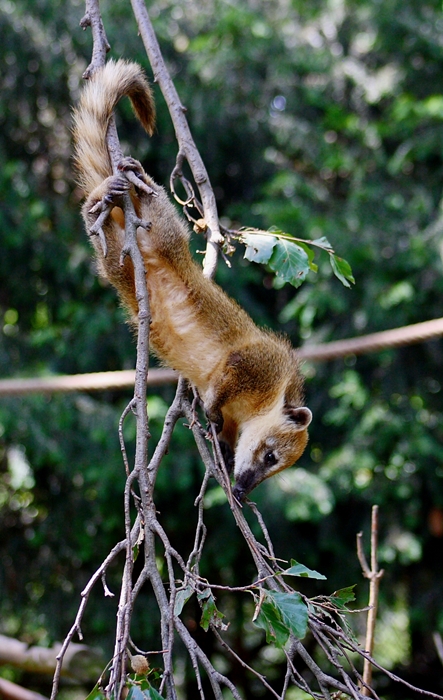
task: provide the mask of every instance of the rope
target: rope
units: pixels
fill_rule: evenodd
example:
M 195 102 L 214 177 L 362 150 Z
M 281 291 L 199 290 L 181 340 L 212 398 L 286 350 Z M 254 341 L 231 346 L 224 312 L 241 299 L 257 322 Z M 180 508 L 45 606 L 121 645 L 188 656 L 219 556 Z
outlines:
M 311 360 L 330 360 L 352 354 L 359 354 L 379 351 L 385 349 L 422 342 L 443 335 L 443 318 L 433 320 L 386 331 L 371 334 L 351 339 L 347 339 L 316 345 L 305 345 L 297 351 L 300 358 Z
M 443 335 L 443 317 L 429 321 L 355 338 L 320 344 L 306 344 L 296 352 L 301 359 L 316 361 L 326 361 L 353 354 L 362 354 L 426 341 Z M 11 395 L 21 395 L 33 393 L 59 393 L 63 392 L 117 390 L 134 386 L 135 370 L 118 371 L 24 379 L 0 379 L 0 396 Z M 158 386 L 177 382 L 178 375 L 174 370 L 153 368 L 149 370 L 147 386 Z
M 54 376 L 24 379 L 8 379 L 0 380 L 0 395 L 20 395 L 32 393 L 66 393 L 78 391 L 98 391 L 112 389 L 122 389 L 134 386 L 135 376 L 135 370 L 125 370 L 121 371 L 114 371 L 84 374 Z M 155 386 L 173 383 L 178 378 L 178 374 L 172 370 L 166 369 L 150 369 L 147 380 L 148 386 Z

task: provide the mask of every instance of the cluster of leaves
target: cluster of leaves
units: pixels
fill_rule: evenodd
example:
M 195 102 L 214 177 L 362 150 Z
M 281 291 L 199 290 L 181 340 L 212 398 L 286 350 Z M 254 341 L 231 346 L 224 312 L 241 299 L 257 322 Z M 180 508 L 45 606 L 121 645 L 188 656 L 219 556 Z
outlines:
M 334 273 L 344 286 L 349 287 L 355 282 L 349 263 L 335 254 L 333 249 L 326 237 L 310 241 L 295 238 L 278 230 L 265 231 L 253 230 L 244 230 L 240 237 L 246 248 L 244 257 L 253 262 L 268 265 L 277 278 L 279 284 L 289 283 L 297 288 L 305 281 L 309 271 L 318 273 L 318 266 L 314 261 L 314 251 L 311 247 L 316 247 L 326 252 L 329 256 L 329 260 Z
M 318 600 L 309 600 L 296 591 L 283 592 L 255 585 L 245 589 L 253 595 L 255 610 L 252 620 L 257 628 L 264 630 L 267 643 L 279 649 L 283 649 L 291 636 L 301 640 L 307 633 L 309 607 L 313 612 L 317 608 L 328 611 L 328 615 L 343 618 L 343 614 L 349 612 L 348 604 L 355 600 L 354 586 L 334 592 L 331 596 L 323 596 Z M 136 656 L 137 664 L 131 655 L 131 664 L 135 672 L 127 676 L 128 697 L 134 700 L 163 700 L 157 689 L 161 685 L 162 675 L 160 668 L 151 668 L 145 657 Z M 228 630 L 229 623 L 223 622 L 225 615 L 217 608 L 216 599 L 210 587 L 206 586 L 195 593 L 201 609 L 200 627 L 206 632 L 211 629 Z M 325 576 L 292 559 L 290 568 L 278 572 L 279 577 L 297 577 L 318 580 L 326 580 Z M 175 601 L 174 615 L 180 616 L 186 603 L 190 600 L 195 591 L 193 586 L 189 584 L 178 590 Z M 101 679 L 88 696 L 86 700 L 105 700 L 107 696 Z M 137 665 L 143 666 L 143 670 L 134 668 Z

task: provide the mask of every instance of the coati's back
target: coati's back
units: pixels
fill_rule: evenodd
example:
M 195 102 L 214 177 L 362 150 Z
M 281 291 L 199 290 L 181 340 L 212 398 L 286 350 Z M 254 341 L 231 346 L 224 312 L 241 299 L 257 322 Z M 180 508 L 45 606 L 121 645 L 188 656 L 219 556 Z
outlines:
M 136 112 L 148 133 L 152 133 L 155 112 L 149 87 L 140 66 L 119 61 L 109 63 L 94 75 L 83 91 L 79 106 L 74 115 L 77 165 L 80 173 L 79 181 L 88 196 L 82 211 L 88 231 L 95 223 L 103 203 L 114 207 L 102 227 L 108 248 L 105 256 L 97 236 L 91 236 L 101 273 L 114 284 L 134 320 L 137 313 L 132 263 L 127 259 L 120 265 L 120 256 L 124 239 L 124 215 L 120 206 L 122 193 L 129 189 L 139 217 L 150 224 L 149 230 L 138 228 L 138 239 L 145 266 L 151 313 L 151 340 L 159 357 L 194 383 L 200 392 L 209 419 L 217 425 L 228 466 L 233 466 L 236 485 L 233 493 L 240 499 L 265 478 L 293 464 L 301 456 L 306 444 L 311 412 L 303 405 L 303 383 L 295 353 L 286 340 L 275 334 L 258 329 L 248 315 L 215 284 L 203 276 L 201 268 L 193 261 L 188 248 L 189 230 L 162 188 L 152 181 L 137 161 L 126 157 L 119 166 L 121 174 L 113 176 L 106 144 L 106 132 L 113 108 L 123 95 L 129 95 Z M 130 170 L 138 185 L 130 185 L 124 174 Z

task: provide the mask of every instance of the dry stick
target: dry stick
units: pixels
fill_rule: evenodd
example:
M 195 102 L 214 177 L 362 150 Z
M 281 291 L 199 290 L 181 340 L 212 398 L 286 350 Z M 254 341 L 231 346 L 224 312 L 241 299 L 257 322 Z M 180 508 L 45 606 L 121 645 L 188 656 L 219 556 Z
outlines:
M 348 692 L 350 696 L 359 699 L 363 697 L 359 689 L 345 670 L 342 663 L 338 660 L 338 656 L 344 656 L 348 662 L 356 678 L 359 679 L 359 676 L 354 666 L 350 660 L 344 649 L 333 640 L 333 641 L 321 632 L 315 625 L 311 625 L 310 629 L 316 642 L 323 651 L 327 659 L 342 677 L 343 681 L 348 688 Z M 379 700 L 378 697 L 374 695 L 375 700 Z
M 227 643 L 221 636 L 217 629 L 213 627 L 212 630 L 215 636 L 218 640 L 220 644 L 242 667 L 246 669 L 252 674 L 256 676 L 269 691 L 273 695 L 277 698 L 283 697 L 278 694 L 267 681 L 265 676 L 260 673 L 246 663 Z
M 133 556 L 129 533 L 130 529 L 130 513 L 129 484 L 146 469 L 147 461 L 148 419 L 146 407 L 146 380 L 149 362 L 149 322 L 150 318 L 149 303 L 143 259 L 137 244 L 137 228 L 144 224 L 137 217 L 129 195 L 127 192 L 123 197 L 125 217 L 125 239 L 122 255 L 122 261 L 125 256 L 130 256 L 134 267 L 135 293 L 138 305 L 138 330 L 134 398 L 131 404 L 136 414 L 136 444 L 133 476 L 129 476 L 125 496 L 126 556 L 117 616 L 116 637 L 113 660 L 107 691 L 109 695 L 114 694 L 120 698 L 126 677 L 126 649 L 129 638 L 132 607 L 132 582 Z M 83 26 L 90 25 L 93 33 L 93 50 L 91 63 L 85 73 L 85 77 L 90 77 L 96 69 L 104 65 L 106 54 L 109 48 L 101 18 L 98 0 L 87 0 L 86 15 L 83 21 Z M 118 172 L 118 165 L 123 157 L 114 120 L 111 116 L 106 140 L 114 174 Z
M 243 700 L 232 682 L 225 676 L 216 670 L 204 652 L 191 636 L 187 629 L 179 617 L 175 617 L 175 623 L 176 629 L 187 648 L 193 651 L 195 658 L 199 660 L 207 674 L 213 690 L 216 700 L 223 700 L 223 696 L 221 690 L 221 684 L 225 685 L 231 692 L 235 700 Z
M 194 540 L 194 545 L 192 550 L 188 557 L 186 567 L 189 572 L 192 568 L 193 573 L 197 576 L 199 575 L 199 567 L 207 532 L 206 526 L 203 521 L 203 514 L 204 498 L 210 477 L 210 473 L 208 469 L 206 469 L 199 494 L 195 500 L 194 505 L 198 507 L 198 520 Z
M 183 415 L 182 401 L 187 387 L 185 380 L 180 379 L 174 400 L 169 409 L 165 418 L 162 434 L 153 455 L 146 473 L 142 472 L 139 477 L 143 512 L 145 519 L 145 562 L 144 569 L 137 582 L 133 594 L 134 601 L 146 577 L 150 580 L 160 612 L 161 622 L 162 647 L 164 651 L 164 672 L 160 692 L 166 687 L 167 696 L 173 700 L 176 696 L 175 686 L 172 669 L 172 652 L 174 637 L 173 615 L 176 591 L 171 555 L 175 557 L 182 569 L 186 570 L 186 566 L 180 555 L 172 548 L 166 535 L 158 520 L 152 496 L 155 481 L 160 463 L 166 452 L 177 420 Z M 171 593 L 169 600 L 166 595 L 161 577 L 158 570 L 155 555 L 154 533 L 158 534 L 163 543 L 167 560 Z
M 117 556 L 126 549 L 126 539 L 115 545 L 101 565 L 90 579 L 87 585 L 81 594 L 82 600 L 74 622 L 57 656 L 57 663 L 54 675 L 51 696 L 51 700 L 55 700 L 58 691 L 62 665 L 64 656 L 76 633 L 82 640 L 81 627 L 81 623 L 86 606 L 92 589 L 99 579 L 103 579 L 107 569 Z M 140 522 L 138 517 L 131 531 L 131 546 L 133 546 L 138 538 L 140 530 Z M 113 595 L 104 583 L 105 595 L 109 596 Z
M 155 76 L 155 80 L 160 86 L 170 113 L 179 146 L 179 156 L 185 155 L 200 193 L 203 206 L 205 219 L 208 227 L 207 245 L 204 264 L 204 274 L 209 277 L 213 276 L 216 268 L 218 249 L 224 238 L 220 232 L 215 198 L 205 166 L 196 147 L 185 116 L 185 111 L 165 64 L 156 36 L 143 0 L 130 0 L 141 36 Z
M 443 696 L 433 692 L 421 689 L 411 684 L 382 666 L 365 651 L 348 636 L 343 631 L 340 627 L 332 627 L 324 622 L 320 619 L 316 617 L 314 625 L 323 629 L 325 633 L 333 637 L 340 643 L 343 648 L 358 654 L 365 659 L 368 659 L 372 665 L 392 680 L 419 694 L 438 700 L 443 700 Z
M 367 618 L 367 622 L 365 646 L 367 653 L 372 656 L 374 645 L 374 638 L 377 612 L 378 602 L 378 595 L 380 580 L 384 573 L 384 570 L 379 570 L 377 558 L 378 538 L 378 505 L 372 506 L 371 529 L 371 569 L 368 565 L 363 551 L 362 540 L 363 532 L 357 533 L 357 552 L 359 561 L 362 568 L 363 574 L 370 581 L 369 600 L 369 609 Z M 364 661 L 363 680 L 363 695 L 367 697 L 371 695 L 372 671 L 372 664 L 366 657 Z
M 144 551 L 145 557 L 144 572 L 151 584 L 161 616 L 161 626 L 162 648 L 164 652 L 164 680 L 168 700 L 176 700 L 177 696 L 172 670 L 172 655 L 173 639 L 168 618 L 170 609 L 168 600 L 162 578 L 158 570 L 155 558 L 155 537 L 154 533 L 155 507 L 152 501 L 151 490 L 146 478 L 146 472 L 140 475 L 140 487 L 142 495 L 142 506 L 145 519 L 145 544 Z
M 326 700 L 330 700 L 331 697 L 327 687 L 334 688 L 339 691 L 349 694 L 348 686 L 342 683 L 328 674 L 324 673 L 307 651 L 299 639 L 292 637 L 290 649 L 286 654 L 289 663 L 294 672 L 293 657 L 296 653 L 301 657 L 316 679 L 320 689 L 322 696 Z M 358 698 L 363 697 L 357 695 Z
M 160 463 L 166 452 L 176 423 L 183 414 L 182 403 L 182 398 L 186 391 L 186 382 L 180 379 L 175 397 L 166 415 L 161 436 L 150 462 L 147 472 L 142 471 L 139 477 L 142 505 L 142 509 L 145 519 L 145 541 L 144 550 L 145 560 L 144 567 L 133 589 L 133 603 L 147 578 L 150 580 L 161 616 L 161 624 L 162 646 L 164 657 L 164 672 L 161 687 L 166 686 L 168 697 L 172 699 L 176 698 L 175 686 L 172 671 L 173 628 L 171 622 L 171 602 L 166 595 L 161 577 L 158 570 L 155 558 L 155 551 L 154 532 L 163 534 L 161 527 L 157 519 L 155 507 L 152 498 L 153 489 Z M 168 567 L 170 574 L 171 591 L 177 590 L 171 573 L 172 567 L 170 560 L 170 555 L 174 555 L 179 563 L 183 568 L 184 563 L 180 556 L 173 548 L 169 546 L 168 553 Z M 167 539 L 165 534 L 164 544 L 167 549 Z

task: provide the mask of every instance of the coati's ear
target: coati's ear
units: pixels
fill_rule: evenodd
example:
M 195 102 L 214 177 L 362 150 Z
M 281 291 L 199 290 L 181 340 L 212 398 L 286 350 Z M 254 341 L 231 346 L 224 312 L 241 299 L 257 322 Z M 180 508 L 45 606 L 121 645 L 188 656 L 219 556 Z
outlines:
M 307 428 L 311 422 L 312 418 L 312 413 L 309 408 L 305 407 L 296 407 L 286 406 L 284 411 L 294 425 L 296 430 L 303 430 Z

